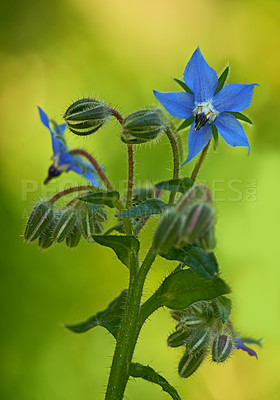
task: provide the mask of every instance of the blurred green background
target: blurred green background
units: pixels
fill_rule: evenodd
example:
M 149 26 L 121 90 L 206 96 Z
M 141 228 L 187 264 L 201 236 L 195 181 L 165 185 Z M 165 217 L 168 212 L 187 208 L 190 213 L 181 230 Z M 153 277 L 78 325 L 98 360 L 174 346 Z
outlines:
M 35 200 L 73 183 L 83 183 L 82 179 L 71 173 L 51 182 L 46 189 L 42 183 L 50 164 L 51 146 L 49 134 L 40 123 L 36 106 L 40 105 L 51 117 L 59 121 L 70 102 L 84 96 L 100 96 L 126 114 L 156 103 L 151 89 L 166 91 L 178 90 L 171 77 L 181 78 L 186 63 L 198 44 L 209 64 L 220 73 L 229 61 L 232 68 L 229 83 L 258 83 L 249 114 L 254 122 L 254 127 L 245 126 L 251 145 L 251 153 L 248 158 L 245 149 L 230 149 L 221 141 L 217 154 L 211 150 L 199 178 L 208 183 L 213 191 L 218 214 L 217 231 L 217 253 L 223 277 L 232 285 L 233 321 L 243 334 L 264 338 L 264 350 L 258 350 L 259 361 L 238 351 L 231 361 L 219 366 L 206 362 L 192 378 L 184 381 L 177 376 L 177 366 L 182 351 L 166 347 L 166 338 L 174 326 L 166 310 L 158 311 L 145 327 L 136 350 L 135 360 L 151 365 L 177 387 L 184 400 L 275 400 L 280 398 L 279 366 L 280 336 L 279 210 L 280 142 L 278 117 L 279 111 L 279 29 L 280 3 L 276 0 L 199 1 L 165 0 L 120 1 L 74 0 L 11 0 L 0 4 L 0 34 L 1 60 L 0 67 L 1 159 L 1 329 L 0 398 L 25 400 L 64 399 L 98 400 L 103 399 L 114 346 L 113 340 L 101 327 L 80 336 L 66 331 L 60 324 L 79 322 L 103 308 L 127 285 L 127 272 L 110 250 L 83 242 L 72 251 L 61 245 L 42 253 L 36 245 L 24 244 L 22 236 L 26 216 Z M 126 173 L 126 149 L 119 139 L 119 126 L 114 121 L 92 137 L 78 138 L 66 133 L 70 147 L 83 147 L 94 154 L 106 168 L 115 186 L 122 186 Z M 168 141 L 164 138 L 156 145 L 142 147 L 136 151 L 137 182 L 156 181 L 170 178 L 172 166 Z M 125 398 L 135 400 L 169 398 L 157 387 L 141 381 L 130 381 Z M 153 269 L 144 295 L 149 295 L 174 264 L 160 260 Z M 183 174 L 187 176 L 193 167 L 193 163 L 183 166 Z M 151 236 L 147 227 L 144 233 L 146 247 Z

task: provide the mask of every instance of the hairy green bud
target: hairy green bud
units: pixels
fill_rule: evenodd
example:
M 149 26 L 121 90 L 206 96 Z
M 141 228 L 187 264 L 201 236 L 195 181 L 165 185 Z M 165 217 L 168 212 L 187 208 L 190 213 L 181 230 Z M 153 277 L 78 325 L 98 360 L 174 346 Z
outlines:
M 206 329 L 200 329 L 191 336 L 190 335 L 189 340 L 186 341 L 186 347 L 189 351 L 191 353 L 196 353 L 202 350 L 206 351 L 209 343 L 210 335 L 208 330 Z
M 34 240 L 39 237 L 53 220 L 54 213 L 52 204 L 47 201 L 39 201 L 34 207 L 28 220 L 24 234 L 25 240 L 30 242 Z
M 66 237 L 66 245 L 71 248 L 77 246 L 79 242 L 81 237 L 81 233 L 77 225 L 74 225 L 74 226 L 71 232 L 70 231 Z
M 179 374 L 182 378 L 186 378 L 192 375 L 199 367 L 203 361 L 206 355 L 206 351 L 205 350 L 201 350 L 195 354 L 190 352 L 187 350 L 183 356 L 179 363 L 178 370 Z
M 84 98 L 73 103 L 65 112 L 64 117 L 68 127 L 74 134 L 83 136 L 91 134 L 98 130 L 108 119 L 112 114 L 110 107 L 101 101 L 96 99 Z
M 180 328 L 179 328 L 168 337 L 167 342 L 168 346 L 173 347 L 177 347 L 181 346 L 185 344 L 188 338 L 192 333 L 192 331 L 191 330 L 187 330 Z
M 101 205 L 90 203 L 85 203 L 85 202 L 80 205 L 79 210 L 79 224 L 81 232 L 85 239 L 92 242 L 92 235 L 97 234 L 101 234 L 103 231 L 103 225 L 107 220 L 107 215 L 104 209 Z
M 123 121 L 123 128 L 121 136 L 122 141 L 128 144 L 139 144 L 147 142 L 157 138 L 161 132 L 165 129 L 165 125 L 160 115 L 159 111 L 147 110 L 142 110 L 129 115 Z
M 53 234 L 55 241 L 58 243 L 62 242 L 73 228 L 76 222 L 76 212 L 75 208 L 70 207 L 72 208 L 68 208 L 60 210 L 57 214 L 57 221 Z
M 218 335 L 214 338 L 212 346 L 212 360 L 217 363 L 221 363 L 223 362 L 230 357 L 231 353 L 233 349 L 233 343 L 232 338 L 224 334 L 222 335 Z

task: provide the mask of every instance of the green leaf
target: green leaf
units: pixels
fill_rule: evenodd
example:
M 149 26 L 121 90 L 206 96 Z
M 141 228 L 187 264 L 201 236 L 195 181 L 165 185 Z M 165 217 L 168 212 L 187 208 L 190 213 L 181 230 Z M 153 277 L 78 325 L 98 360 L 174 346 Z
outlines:
M 214 150 L 217 150 L 218 146 L 218 132 L 217 128 L 213 123 L 212 126 L 212 134 L 214 141 Z
M 212 300 L 212 303 L 216 312 L 224 324 L 227 321 L 230 315 L 231 311 L 231 300 L 225 296 L 220 296 Z
M 114 301 L 110 303 L 108 307 L 103 311 L 99 312 L 84 322 L 79 324 L 71 325 L 65 325 L 65 327 L 75 333 L 83 333 L 97 326 L 101 326 L 105 328 L 116 338 L 117 338 L 119 327 L 123 316 L 124 308 L 127 296 L 127 290 L 124 290 Z
M 216 90 L 214 94 L 214 96 L 223 88 L 227 79 L 229 72 L 229 66 L 227 66 L 222 73 L 218 79 L 218 85 Z
M 141 378 L 143 379 L 161 386 L 162 389 L 170 395 L 173 400 L 181 400 L 181 399 L 175 388 L 169 384 L 167 380 L 162 376 L 155 371 L 154 369 L 149 366 L 144 366 L 140 364 L 136 363 L 131 363 L 130 366 L 129 372 L 130 376 L 137 378 Z
M 119 199 L 119 193 L 116 191 L 112 191 L 110 192 L 89 192 L 86 194 L 79 197 L 79 199 L 85 202 L 96 204 L 100 204 L 105 205 L 111 208 L 115 207 L 117 202 Z
M 184 179 L 176 178 L 178 179 L 173 179 L 165 181 L 159 182 L 154 186 L 158 189 L 172 191 L 183 193 L 187 192 L 192 186 L 193 185 L 193 181 L 189 178 L 182 178 Z
M 177 132 L 181 130 L 186 128 L 191 125 L 195 117 L 193 117 L 193 116 L 185 120 L 181 123 L 177 129 Z
M 144 201 L 138 205 L 130 208 L 124 211 L 117 216 L 120 218 L 137 218 L 155 214 L 161 214 L 162 210 L 167 204 L 163 201 L 159 199 L 155 198 Z
M 253 123 L 250 118 L 245 115 L 245 114 L 238 112 L 226 112 L 230 114 L 231 114 L 237 118 L 238 119 L 248 123 L 252 125 Z
M 262 339 L 257 339 L 246 337 L 240 337 L 241 341 L 245 344 L 253 344 L 257 345 L 262 348 L 263 347 L 262 342 L 263 339 L 261 338 Z
M 92 235 L 94 241 L 101 245 L 112 248 L 121 262 L 129 268 L 130 268 L 132 263 L 134 263 L 137 256 L 139 250 L 140 244 L 138 240 L 135 236 L 131 235 Z
M 180 87 L 185 91 L 191 94 L 193 94 L 193 93 L 189 87 L 185 84 L 186 83 L 176 78 L 173 78 L 174 81 L 179 84 Z
M 217 260 L 214 253 L 208 253 L 199 247 L 190 245 L 187 245 L 180 249 L 172 248 L 165 254 L 159 254 L 164 258 L 171 260 L 176 260 L 191 268 L 193 271 L 207 279 L 212 279 L 216 277 L 219 272 Z

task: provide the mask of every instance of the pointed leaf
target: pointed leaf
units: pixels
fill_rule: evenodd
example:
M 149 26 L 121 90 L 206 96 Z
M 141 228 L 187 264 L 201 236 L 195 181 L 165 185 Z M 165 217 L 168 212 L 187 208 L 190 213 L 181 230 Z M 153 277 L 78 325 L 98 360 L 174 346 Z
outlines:
M 214 141 L 214 150 L 216 151 L 218 147 L 218 139 L 219 139 L 217 127 L 213 124 L 212 125 L 212 134 Z
M 162 210 L 167 204 L 163 201 L 159 199 L 155 198 L 141 202 L 139 205 L 130 208 L 124 211 L 117 216 L 120 218 L 137 218 L 155 214 L 161 214 Z
M 212 300 L 213 305 L 215 310 L 222 321 L 224 323 L 226 322 L 230 315 L 231 311 L 231 300 L 225 296 L 220 296 Z
M 176 178 L 178 179 L 173 179 L 165 181 L 159 182 L 154 186 L 158 189 L 172 191 L 183 193 L 187 192 L 192 186 L 193 185 L 193 181 L 189 178 L 182 178 L 184 179 Z
M 250 118 L 245 115 L 245 114 L 238 112 L 228 112 L 228 113 L 233 115 L 234 116 L 238 119 L 248 123 L 252 125 L 253 123 Z
M 155 371 L 154 369 L 149 366 L 144 366 L 140 364 L 136 363 L 131 363 L 130 366 L 129 372 L 130 376 L 137 378 L 141 378 L 150 382 L 158 385 L 166 392 L 170 395 L 173 400 L 181 400 L 181 399 L 175 388 L 169 384 L 167 380 L 162 376 Z
M 136 258 L 139 250 L 140 244 L 136 237 L 131 235 L 92 235 L 93 239 L 98 243 L 104 246 L 112 248 L 121 262 L 129 268 Z
M 177 132 L 190 126 L 192 123 L 195 117 L 191 117 L 187 119 L 182 122 L 177 129 Z
M 87 320 L 79 324 L 71 325 L 65 325 L 65 327 L 75 333 L 83 333 L 97 326 L 102 326 L 105 328 L 116 338 L 118 333 L 119 327 L 123 316 L 124 308 L 127 296 L 127 290 L 125 290 L 114 300 L 113 300 L 105 310 L 98 313 Z
M 176 78 L 173 78 L 174 81 L 185 91 L 191 94 L 193 94 L 193 93 L 189 87 L 185 84 L 186 83 Z
M 208 253 L 199 247 L 190 245 L 187 245 L 180 249 L 172 248 L 165 254 L 159 254 L 164 258 L 171 260 L 176 260 L 181 262 L 185 265 L 191 268 L 193 271 L 207 279 L 213 279 L 219 272 L 217 260 L 214 253 Z
M 119 193 L 116 191 L 112 191 L 110 192 L 90 192 L 86 194 L 79 197 L 79 199 L 85 202 L 96 204 L 100 204 L 105 205 L 111 208 L 115 207 L 117 202 L 119 199 Z
M 227 66 L 222 73 L 218 79 L 218 85 L 216 90 L 214 94 L 214 96 L 223 88 L 226 82 L 229 72 L 229 66 Z

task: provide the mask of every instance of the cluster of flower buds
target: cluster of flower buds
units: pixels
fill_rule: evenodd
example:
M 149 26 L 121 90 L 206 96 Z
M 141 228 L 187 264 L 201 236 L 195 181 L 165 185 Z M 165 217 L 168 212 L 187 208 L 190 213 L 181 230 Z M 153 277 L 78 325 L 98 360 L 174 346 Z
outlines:
M 176 205 L 168 208 L 162 218 L 154 235 L 153 244 L 154 250 L 160 253 L 166 253 L 171 247 L 181 248 L 188 244 L 198 245 L 203 249 L 208 252 L 212 251 L 216 244 L 214 232 L 215 216 L 215 211 L 212 205 L 211 194 L 209 188 L 205 185 L 199 184 L 193 186 L 189 191 L 180 198 Z
M 73 103 L 66 111 L 64 115 L 64 118 L 68 127 L 74 134 L 83 136 L 92 134 L 102 127 L 112 114 L 112 111 L 108 105 L 101 101 L 96 99 L 84 98 Z
M 65 241 L 68 247 L 73 247 L 77 246 L 82 236 L 89 242 L 93 242 L 92 235 L 103 233 L 103 224 L 108 218 L 103 206 L 84 202 L 78 199 L 61 208 L 57 208 L 51 201 L 39 201 L 34 207 L 27 223 L 24 235 L 25 241 L 31 242 L 38 238 L 38 246 L 43 249 L 49 248 L 53 244 Z
M 217 363 L 221 363 L 227 360 L 235 349 L 234 341 L 235 335 L 233 331 L 232 325 L 229 319 L 223 321 L 221 317 L 217 315 L 216 308 L 216 303 L 209 301 L 200 301 L 195 303 L 183 310 L 172 310 L 171 315 L 177 322 L 176 330 L 169 336 L 167 342 L 168 346 L 173 347 L 183 346 L 185 350 L 184 354 L 179 363 L 178 370 L 181 377 L 186 378 L 193 374 L 196 371 L 210 351 L 212 352 L 212 360 Z

